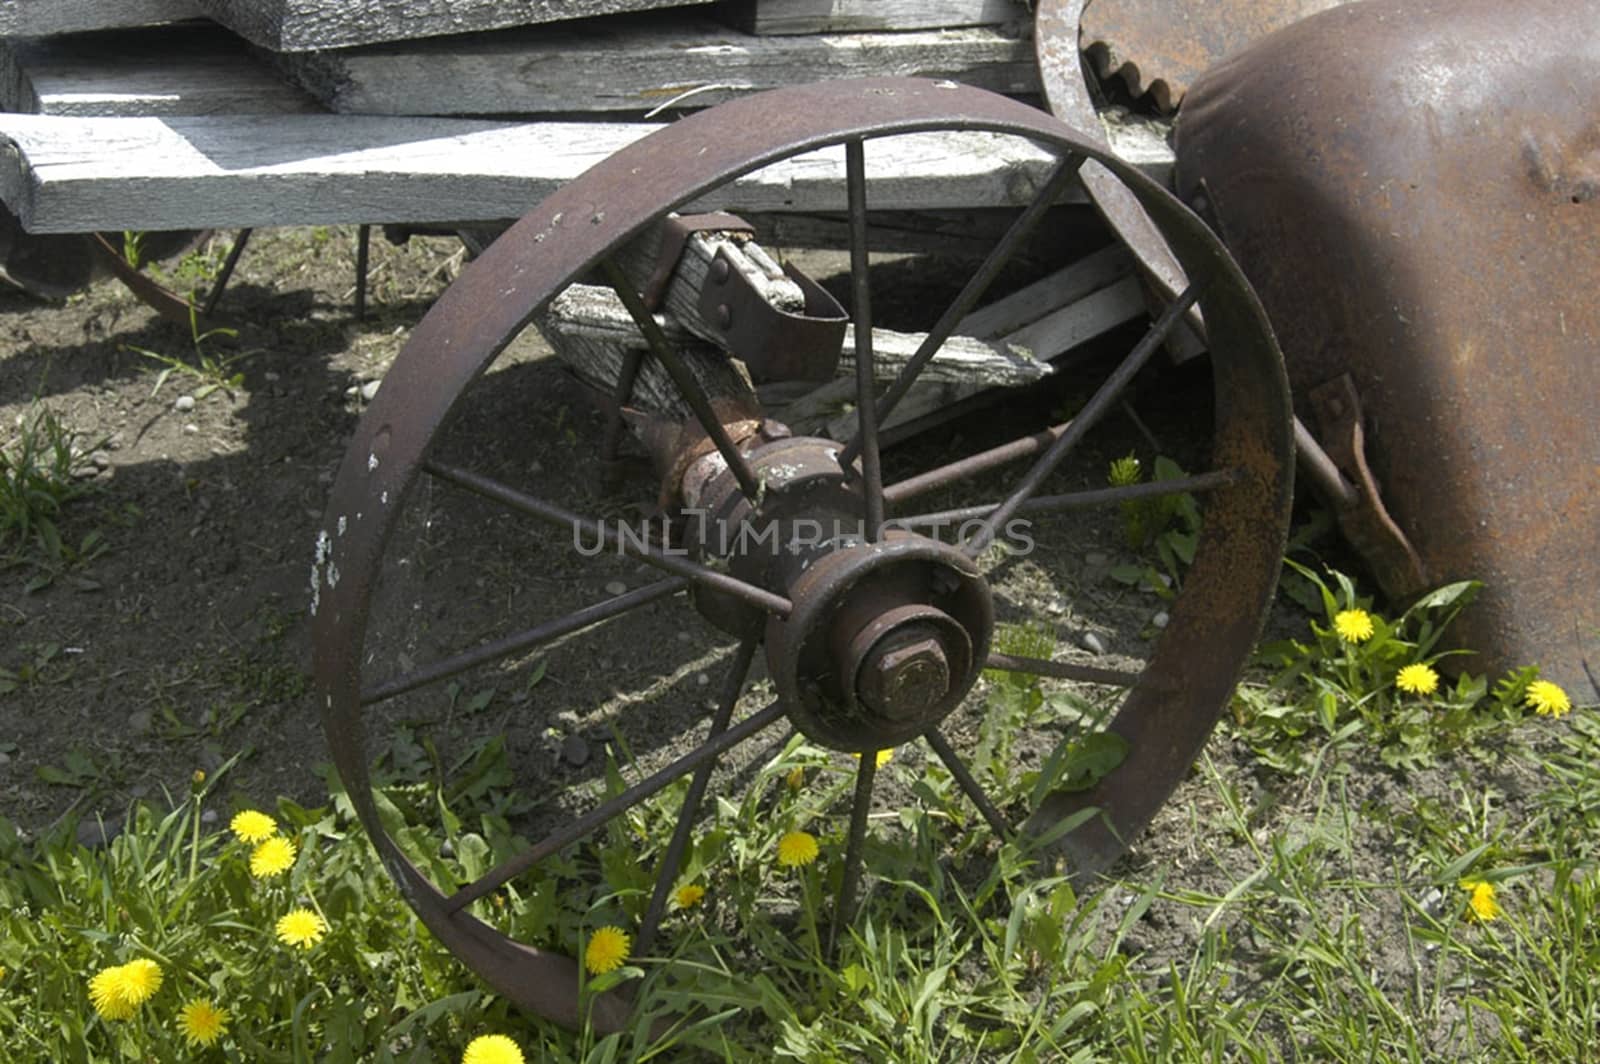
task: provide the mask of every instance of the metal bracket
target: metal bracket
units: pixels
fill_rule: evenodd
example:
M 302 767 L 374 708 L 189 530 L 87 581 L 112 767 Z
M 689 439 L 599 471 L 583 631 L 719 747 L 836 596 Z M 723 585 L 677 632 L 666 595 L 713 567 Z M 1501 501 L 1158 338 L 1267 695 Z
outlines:
M 653 313 L 659 310 L 664 299 L 673 273 L 690 236 L 698 232 L 713 231 L 755 233 L 753 225 L 734 215 L 722 211 L 691 215 L 670 215 L 660 225 L 660 242 L 657 252 L 654 270 L 641 295 L 646 309 Z
M 1354 488 L 1353 497 L 1337 504 L 1335 514 L 1343 534 L 1367 562 L 1387 596 L 1403 601 L 1427 589 L 1427 576 L 1422 561 L 1403 532 L 1384 507 L 1378 486 L 1365 459 L 1362 408 L 1352 376 L 1345 374 L 1311 390 L 1310 396 L 1328 456 Z
M 719 250 L 700 293 L 699 309 L 705 322 L 719 332 L 723 346 L 744 362 L 755 383 L 794 380 L 828 381 L 834 378 L 848 321 L 843 309 L 826 290 L 791 264 L 784 264 L 784 272 L 804 292 L 804 313 L 796 314 L 772 305 L 731 261 L 725 250 Z

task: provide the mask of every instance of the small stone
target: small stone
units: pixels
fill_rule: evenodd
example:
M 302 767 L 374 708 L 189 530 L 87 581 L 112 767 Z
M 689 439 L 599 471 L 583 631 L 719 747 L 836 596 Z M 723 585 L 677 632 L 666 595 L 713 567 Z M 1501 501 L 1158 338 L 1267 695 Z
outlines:
M 1079 645 L 1085 650 L 1096 655 L 1104 655 L 1106 651 L 1103 642 L 1094 632 L 1085 632 L 1079 638 Z
M 1165 629 L 1170 621 L 1169 614 L 1165 611 L 1159 611 L 1151 619 L 1152 626 L 1158 629 Z
M 344 396 L 351 399 L 356 398 L 359 394 L 359 385 L 349 385 L 344 391 Z
M 561 747 L 561 756 L 564 761 L 576 767 L 580 767 L 586 763 L 590 757 L 589 743 L 579 735 L 569 735 L 563 741 Z
M 696 682 L 697 686 L 702 687 L 710 686 L 710 678 L 708 674 L 701 672 L 696 677 Z
M 152 716 L 149 710 L 137 710 L 129 715 L 127 722 L 128 728 L 135 734 L 144 734 L 150 729 L 152 722 Z
M 627 590 L 626 584 L 621 581 L 611 581 L 606 584 L 604 589 L 607 594 L 613 596 L 618 596 L 624 594 Z
M 205 809 L 201 815 L 201 820 L 202 824 L 214 824 L 219 818 L 217 811 L 213 809 Z
M 111 459 L 109 453 L 104 450 L 96 450 L 90 454 L 90 460 L 97 469 L 104 470 L 110 467 L 111 463 Z
M 680 630 L 676 635 L 677 641 L 686 644 L 692 642 L 693 638 L 690 632 Z
M 10 764 L 11 756 L 7 753 L 0 751 L 0 765 Z
M 186 394 L 178 397 L 174 402 L 173 407 L 176 411 L 183 412 L 187 412 L 193 410 L 196 405 L 196 399 L 191 395 Z
M 280 379 L 280 375 L 278 373 L 271 371 L 266 371 L 263 376 L 267 382 L 274 382 Z
M 199 430 L 197 425 L 193 423 L 186 423 L 183 427 L 183 431 L 185 434 L 192 435 L 198 434 Z
M 373 400 L 377 394 L 381 385 L 381 380 L 373 380 L 365 383 L 360 386 L 359 393 L 362 399 L 369 402 Z

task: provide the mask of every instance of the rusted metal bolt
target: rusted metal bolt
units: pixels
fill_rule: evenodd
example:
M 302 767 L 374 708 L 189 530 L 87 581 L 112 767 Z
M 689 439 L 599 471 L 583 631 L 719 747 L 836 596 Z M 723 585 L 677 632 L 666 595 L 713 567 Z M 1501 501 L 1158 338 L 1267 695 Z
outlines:
M 950 666 L 941 641 L 933 634 L 913 634 L 904 636 L 889 636 L 867 656 L 857 676 L 857 696 L 869 709 L 895 720 L 913 720 L 925 714 L 949 693 L 950 685 Z
M 725 329 L 731 326 L 732 320 L 732 315 L 731 310 L 727 304 L 719 304 L 716 311 L 718 324 L 721 328 Z

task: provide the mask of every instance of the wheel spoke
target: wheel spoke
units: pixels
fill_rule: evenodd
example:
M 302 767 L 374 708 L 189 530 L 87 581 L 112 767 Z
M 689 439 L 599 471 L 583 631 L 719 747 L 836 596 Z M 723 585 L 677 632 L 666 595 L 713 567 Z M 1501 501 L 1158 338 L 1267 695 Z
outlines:
M 1029 498 L 1017 508 L 1017 513 L 1053 513 L 1067 510 L 1105 506 L 1183 493 L 1199 494 L 1236 483 L 1242 474 L 1241 470 L 1231 469 L 1132 485 Z M 998 504 L 985 504 L 894 519 L 893 526 L 911 529 L 942 526 L 985 517 L 997 509 Z
M 977 557 L 992 541 L 997 530 L 1010 520 L 1020 505 L 1033 495 L 1064 458 L 1115 403 L 1132 380 L 1178 323 L 1184 312 L 1199 299 L 1201 284 L 1194 281 L 1162 312 L 1146 334 L 1060 435 L 1024 476 L 1021 482 L 1003 502 L 984 520 L 984 524 L 963 550 L 970 556 Z
M 830 961 L 834 958 L 842 931 L 852 920 L 863 861 L 863 850 L 876 770 L 876 751 L 863 753 L 859 758 L 849 831 L 840 889 L 836 897 L 825 954 Z
M 610 409 L 606 411 L 606 425 L 601 447 L 600 460 L 608 466 L 617 458 L 620 448 L 623 425 L 622 410 L 631 397 L 636 380 L 643 363 L 644 353 L 636 348 L 630 348 L 624 354 Z
M 852 302 L 857 388 L 858 433 L 864 500 L 865 537 L 870 543 L 880 539 L 885 509 L 877 425 L 869 267 L 864 143 L 859 137 L 846 142 L 846 176 L 851 253 Z M 840 460 L 849 469 L 853 457 Z
M 992 801 L 946 738 L 936 729 L 931 729 L 923 735 L 934 752 L 938 755 L 964 792 L 973 803 L 998 837 L 1009 840 L 1013 832 L 1004 815 Z
M 647 956 L 654 942 L 670 891 L 674 882 L 715 763 L 715 759 L 704 762 L 696 768 L 688 791 L 680 808 L 674 833 L 662 858 L 652 896 L 636 940 L 634 952 L 635 956 Z M 726 730 L 743 687 L 759 643 L 757 639 L 746 639 L 740 645 L 726 678 L 707 738 L 716 738 Z
M 523 631 L 459 653 L 393 678 L 361 693 L 361 705 L 370 705 L 459 674 L 468 670 L 550 642 L 680 592 L 689 586 L 690 581 L 683 577 L 672 577 L 583 608 L 558 619 L 547 621 Z
M 1066 155 L 1038 194 L 1012 224 L 933 327 L 912 357 L 876 404 L 875 419 L 878 424 L 883 424 L 917 379 L 923 369 L 948 339 L 1043 218 L 1048 209 L 1058 200 L 1066 185 L 1075 178 L 1084 160 L 1082 156 Z M 841 464 L 848 466 L 857 457 L 863 445 L 863 436 L 858 433 L 846 446 L 840 457 Z
M 985 663 L 987 669 L 1036 675 L 1125 688 L 1131 688 L 1139 681 L 1140 674 L 1006 654 L 991 651 Z
M 762 610 L 786 617 L 792 608 L 789 600 L 757 586 L 719 572 L 685 557 L 649 546 L 632 536 L 625 536 L 554 504 L 519 491 L 503 483 L 470 471 L 434 461 L 426 461 L 422 468 L 431 475 L 550 524 L 571 530 L 575 537 L 585 537 L 669 572 L 686 577 L 695 582 L 729 594 Z
M 486 896 L 529 868 L 597 829 L 608 821 L 663 789 L 680 776 L 711 760 L 783 718 L 785 714 L 781 703 L 774 702 L 621 793 L 605 801 L 521 854 L 502 863 L 448 897 L 442 902 L 445 915 L 452 915 L 471 903 Z
M 753 502 L 759 494 L 760 485 L 748 462 L 733 441 L 712 407 L 709 400 L 644 304 L 638 293 L 613 260 L 607 259 L 601 263 L 604 273 L 648 343 L 651 352 L 663 365 L 683 398 L 732 471 L 744 495 Z

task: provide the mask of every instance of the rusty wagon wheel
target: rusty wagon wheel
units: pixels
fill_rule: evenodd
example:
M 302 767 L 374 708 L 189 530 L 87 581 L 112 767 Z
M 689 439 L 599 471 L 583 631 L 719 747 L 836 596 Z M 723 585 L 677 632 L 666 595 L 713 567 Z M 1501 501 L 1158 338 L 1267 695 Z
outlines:
M 480 901 L 681 777 L 693 777 L 637 939 L 651 942 L 714 761 L 764 730 L 786 721 L 818 746 L 858 753 L 923 740 L 995 831 L 1044 834 L 1070 817 L 1082 823 L 1057 844 L 1076 870 L 1103 868 L 1152 817 L 1198 753 L 1248 657 L 1275 585 L 1291 499 L 1291 413 L 1280 357 L 1255 298 L 1221 245 L 1173 196 L 1047 114 L 999 96 L 938 81 L 878 79 L 791 88 L 736 101 L 675 123 L 608 158 L 534 209 L 469 267 L 420 322 L 361 421 L 335 480 L 312 571 L 315 665 L 327 738 L 353 804 L 392 877 L 430 930 L 499 993 L 533 1012 L 570 1025 L 581 1020 L 576 959 L 510 937 L 486 920 Z M 844 144 L 856 336 L 871 335 L 865 227 L 873 180 L 867 148 L 874 139 L 942 129 L 1027 139 L 1055 158 L 1049 177 L 929 334 L 930 355 L 1089 158 L 1100 160 L 1141 200 L 1193 281 L 1066 425 L 1020 429 L 1014 441 L 884 485 L 877 426 L 917 373 L 917 359 L 884 394 L 873 394 L 869 351 L 858 358 L 858 430 L 848 443 L 789 436 L 771 423 L 726 424 L 658 333 L 651 344 L 697 413 L 696 501 L 721 529 L 822 518 L 858 523 L 857 534 L 755 557 L 721 555 L 705 535 L 691 556 L 633 543 L 633 556 L 665 571 L 665 579 L 420 664 L 377 647 L 370 633 L 406 510 L 437 493 L 492 502 L 514 516 L 597 539 L 597 523 L 543 497 L 525 463 L 514 476 L 440 455 L 448 421 L 475 380 L 567 285 L 607 270 L 611 255 L 669 212 L 692 202 L 713 202 L 741 176 L 816 148 Z M 397 826 L 374 792 L 367 732 L 385 700 L 652 606 L 685 590 L 699 614 L 740 641 L 719 701 L 697 746 L 467 883 L 436 882 L 396 839 Z M 993 654 L 991 589 L 978 560 L 1011 518 L 1117 504 L 1153 490 L 1194 492 L 1205 517 L 1192 565 L 1141 670 L 1124 673 Z M 1126 688 L 1109 728 L 1127 741 L 1127 757 L 1087 791 L 1054 793 L 1019 816 L 988 796 L 941 725 L 988 666 Z M 1214 411 L 1209 469 L 1179 482 L 1046 496 L 1047 480 L 1118 398 L 1189 305 L 1198 303 L 1208 328 Z M 836 917 L 849 915 L 859 882 L 876 762 L 867 755 L 857 768 Z M 956 546 L 919 533 L 917 499 L 953 486 L 970 494 L 971 536 Z M 733 718 L 756 653 L 763 652 L 776 698 L 738 721 Z M 590 1016 L 603 1029 L 625 1022 L 626 1003 L 602 998 Z M 1024 458 L 1032 465 L 1003 489 L 993 471 Z M 651 320 L 624 283 L 618 289 L 642 328 Z

